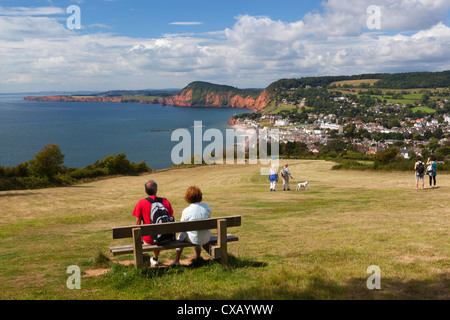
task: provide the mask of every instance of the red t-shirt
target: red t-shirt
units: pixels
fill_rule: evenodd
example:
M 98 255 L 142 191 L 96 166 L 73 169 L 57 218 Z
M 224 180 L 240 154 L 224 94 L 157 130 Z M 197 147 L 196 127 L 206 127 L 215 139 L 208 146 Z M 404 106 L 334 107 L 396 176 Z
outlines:
M 151 205 L 149 201 L 145 199 L 141 199 L 137 203 L 133 212 L 132 215 L 143 220 L 144 224 L 149 224 L 151 223 L 150 219 Z M 163 198 L 162 204 L 168 211 L 169 215 L 173 217 L 173 210 L 170 203 L 167 199 Z M 151 236 L 143 236 L 143 240 L 147 243 L 152 244 L 157 244 L 152 241 Z M 156 197 L 157 196 L 149 196 L 155 201 Z

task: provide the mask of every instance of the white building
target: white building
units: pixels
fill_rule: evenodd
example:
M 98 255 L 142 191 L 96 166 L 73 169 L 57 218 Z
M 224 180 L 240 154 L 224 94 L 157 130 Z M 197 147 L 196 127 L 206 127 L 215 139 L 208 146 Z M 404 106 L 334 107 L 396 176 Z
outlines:
M 339 130 L 341 126 L 342 125 L 330 123 L 322 123 L 320 126 L 321 129 L 327 129 L 336 130 L 340 131 Z
M 284 126 L 288 126 L 290 123 L 288 119 L 278 119 L 277 121 L 276 119 L 274 126 L 280 127 Z

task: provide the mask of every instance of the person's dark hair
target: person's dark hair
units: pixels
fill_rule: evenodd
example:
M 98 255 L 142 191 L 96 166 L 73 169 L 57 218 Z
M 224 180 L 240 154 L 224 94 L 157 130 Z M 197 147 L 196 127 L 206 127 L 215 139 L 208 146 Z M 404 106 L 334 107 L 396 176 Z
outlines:
M 420 156 L 418 156 L 417 159 L 418 161 L 422 161 L 422 157 Z
M 436 161 L 436 156 L 434 155 L 433 154 L 430 158 L 430 160 L 435 161 Z
M 185 195 L 185 201 L 189 203 L 194 203 L 201 202 L 202 200 L 202 193 L 200 189 L 196 186 L 192 186 L 188 188 Z
M 147 195 L 152 196 L 157 194 L 157 185 L 156 181 L 152 180 L 150 180 L 145 183 L 145 193 L 146 191 Z

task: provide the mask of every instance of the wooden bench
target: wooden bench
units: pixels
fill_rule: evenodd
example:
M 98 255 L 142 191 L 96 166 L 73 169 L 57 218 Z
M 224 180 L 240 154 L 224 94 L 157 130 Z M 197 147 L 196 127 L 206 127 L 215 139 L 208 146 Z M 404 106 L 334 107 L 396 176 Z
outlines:
M 217 235 L 212 235 L 209 242 L 202 247 L 215 259 L 218 260 L 221 265 L 227 265 L 227 242 L 239 241 L 239 237 L 227 233 L 227 227 L 236 227 L 241 225 L 241 216 L 229 216 L 216 218 L 159 224 L 143 225 L 138 225 L 126 227 L 113 228 L 113 239 L 133 238 L 133 245 L 114 246 L 109 248 L 110 252 L 114 255 L 134 254 L 134 262 L 136 268 L 141 268 L 144 264 L 144 252 L 148 252 L 158 250 L 167 250 L 195 246 L 188 242 L 176 240 L 162 245 L 149 245 L 142 242 L 142 236 L 146 236 L 154 234 L 159 234 L 174 233 L 210 229 L 217 229 Z

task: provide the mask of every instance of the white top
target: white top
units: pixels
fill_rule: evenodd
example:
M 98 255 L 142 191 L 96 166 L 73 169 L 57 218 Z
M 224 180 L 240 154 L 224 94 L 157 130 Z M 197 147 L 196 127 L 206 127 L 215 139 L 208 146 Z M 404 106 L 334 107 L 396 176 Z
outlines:
M 193 220 L 206 219 L 210 218 L 212 211 L 211 207 L 206 203 L 193 203 L 182 211 L 182 216 L 180 221 L 188 221 Z M 211 234 L 211 230 L 201 230 L 197 231 L 190 231 L 186 232 L 187 240 L 195 245 L 202 245 L 208 243 L 210 239 Z
M 284 166 L 286 167 L 283 168 L 286 173 L 286 175 L 292 177 L 290 172 L 288 168 L 289 167 Z

